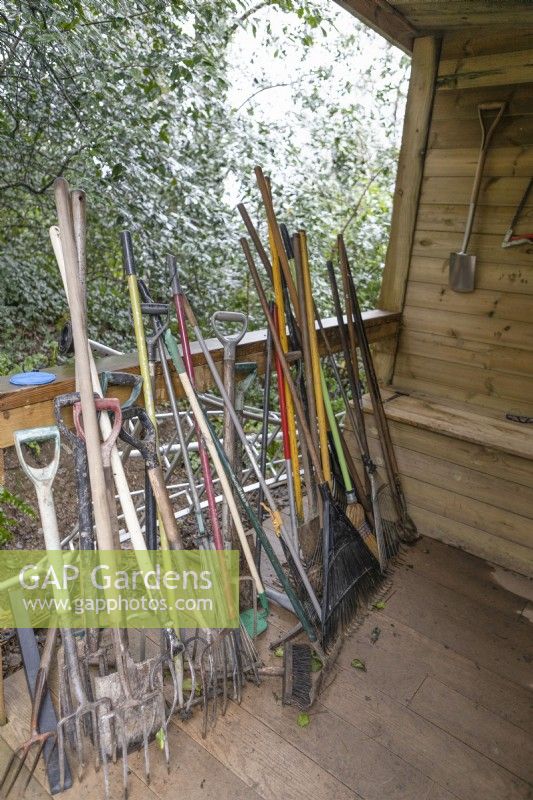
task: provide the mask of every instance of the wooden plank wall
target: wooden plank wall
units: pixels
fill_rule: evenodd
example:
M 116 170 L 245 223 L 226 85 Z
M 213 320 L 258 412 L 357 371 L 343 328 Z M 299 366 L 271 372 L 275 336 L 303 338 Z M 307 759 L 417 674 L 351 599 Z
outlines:
M 402 331 L 397 352 L 393 381 L 395 386 L 481 407 L 488 413 L 498 415 L 511 409 L 533 415 L 533 244 L 502 250 L 501 241 L 533 171 L 533 29 L 510 29 L 449 32 L 443 39 L 406 292 Z M 477 254 L 477 288 L 470 294 L 456 294 L 448 288 L 448 259 L 450 251 L 460 250 L 480 142 L 477 106 L 481 102 L 505 100 L 508 104 L 505 116 L 496 132 L 486 163 L 469 252 Z M 533 192 L 517 229 L 517 233 L 533 231 Z

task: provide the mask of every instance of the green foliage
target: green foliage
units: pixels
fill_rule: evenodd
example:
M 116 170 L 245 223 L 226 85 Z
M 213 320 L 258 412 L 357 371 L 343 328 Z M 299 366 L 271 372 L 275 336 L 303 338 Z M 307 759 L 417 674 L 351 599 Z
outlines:
M 4 487 L 0 485 L 0 547 L 10 541 L 12 534 L 12 529 L 17 520 L 10 516 L 8 509 L 15 509 L 23 514 L 32 518 L 36 516 L 35 511 L 21 498 L 17 495 L 10 492 Z
M 325 0 L 270 0 L 254 3 L 249 0 L 180 1 L 140 0 L 91 1 L 43 0 L 33 3 L 5 0 L 0 20 L 0 148 L 0 309 L 3 333 L 0 373 L 54 364 L 57 355 L 56 338 L 69 312 L 46 230 L 56 222 L 51 185 L 58 174 L 86 190 L 88 199 L 88 290 L 90 337 L 125 350 L 134 347 L 117 235 L 125 226 L 132 230 L 139 272 L 149 279 L 153 296 L 167 296 L 165 253 L 175 252 L 190 296 L 203 317 L 222 307 L 246 309 L 257 327 L 263 324 L 238 246 L 241 225 L 233 204 L 242 198 L 257 212 L 259 202 L 253 184 L 253 166 L 259 162 L 272 173 L 276 204 L 288 225 L 308 227 L 314 277 L 320 309 L 331 314 L 322 262 L 330 255 L 335 233 L 344 227 L 366 305 L 375 303 L 388 230 L 398 114 L 383 111 L 393 106 L 401 109 L 397 58 L 388 46 L 367 57 L 373 41 L 354 20 Z M 272 121 L 259 102 L 269 94 L 270 73 L 264 68 L 265 54 L 269 65 L 276 64 L 292 113 Z M 235 104 L 233 89 L 240 74 L 247 97 Z M 371 108 L 360 101 L 364 92 L 375 98 Z M 314 57 L 321 47 L 328 59 Z

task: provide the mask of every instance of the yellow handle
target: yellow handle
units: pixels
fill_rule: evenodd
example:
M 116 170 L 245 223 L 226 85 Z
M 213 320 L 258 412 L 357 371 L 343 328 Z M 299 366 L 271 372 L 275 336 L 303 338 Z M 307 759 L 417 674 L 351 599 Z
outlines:
M 325 479 L 331 486 L 331 471 L 328 446 L 326 415 L 321 383 L 321 370 L 316 327 L 315 322 L 315 315 L 308 256 L 307 241 L 305 230 L 299 233 L 302 268 L 304 287 L 304 300 L 306 312 L 306 321 L 309 334 L 313 380 L 319 435 L 321 464 Z
M 280 392 L 284 392 L 287 411 L 289 439 L 294 490 L 296 513 L 299 520 L 303 520 L 303 500 L 301 479 L 299 465 L 297 438 L 294 407 L 292 396 L 284 380 L 279 388 Z M 285 321 L 285 309 L 281 277 L 279 256 L 270 223 L 268 229 L 268 234 L 272 265 L 272 277 L 275 299 L 278 310 L 278 330 L 283 352 L 287 353 L 289 349 Z

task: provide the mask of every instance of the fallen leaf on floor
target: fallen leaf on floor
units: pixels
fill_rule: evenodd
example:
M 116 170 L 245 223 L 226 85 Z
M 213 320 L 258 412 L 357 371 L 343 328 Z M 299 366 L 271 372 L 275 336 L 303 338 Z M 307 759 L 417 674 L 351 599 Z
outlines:
M 385 601 L 381 600 L 373 604 L 373 608 L 377 610 L 381 610 L 385 608 L 387 606 L 386 605 Z
M 366 666 L 365 662 L 360 659 L 356 658 L 351 661 L 351 666 L 356 669 L 366 672 Z
M 308 726 L 310 723 L 310 718 L 308 714 L 306 713 L 301 713 L 298 715 L 297 722 L 298 726 L 303 728 Z
M 317 672 L 321 670 L 323 666 L 322 662 L 317 656 L 313 655 L 312 657 L 311 666 L 311 672 Z
M 284 649 L 281 645 L 274 650 L 274 655 L 279 658 L 282 658 L 284 654 Z
M 374 627 L 371 633 L 370 639 L 372 643 L 376 643 L 379 638 L 381 634 L 381 629 L 377 626 L 375 627 Z
M 157 732 L 155 736 L 156 741 L 160 749 L 163 750 L 165 746 L 166 736 L 165 730 L 161 727 Z

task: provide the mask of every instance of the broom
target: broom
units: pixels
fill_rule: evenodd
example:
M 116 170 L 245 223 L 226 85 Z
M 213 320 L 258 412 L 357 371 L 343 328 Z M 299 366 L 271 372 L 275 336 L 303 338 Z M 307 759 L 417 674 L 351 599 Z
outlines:
M 322 470 L 296 389 L 286 361 L 276 328 L 270 316 L 268 302 L 247 239 L 241 238 L 241 243 L 256 290 L 272 336 L 273 344 L 278 354 L 287 385 L 292 396 L 300 431 L 305 438 L 323 501 L 323 582 L 321 612 L 321 624 L 322 644 L 326 650 L 333 646 L 337 638 L 354 618 L 360 604 L 373 590 L 379 578 L 379 564 L 364 544 L 359 534 L 343 512 L 333 500 Z
M 370 455 L 363 414 L 360 402 L 360 386 L 356 377 L 356 371 L 350 353 L 337 283 L 332 261 L 327 261 L 327 268 L 341 342 L 342 350 L 352 398 L 353 406 L 345 401 L 346 409 L 350 415 L 353 430 L 356 437 L 365 471 L 365 479 L 370 491 L 374 521 L 375 535 L 375 546 L 374 555 L 379 558 L 381 570 L 384 570 L 387 561 L 384 537 L 378 498 L 378 492 L 376 480 L 376 467 Z

